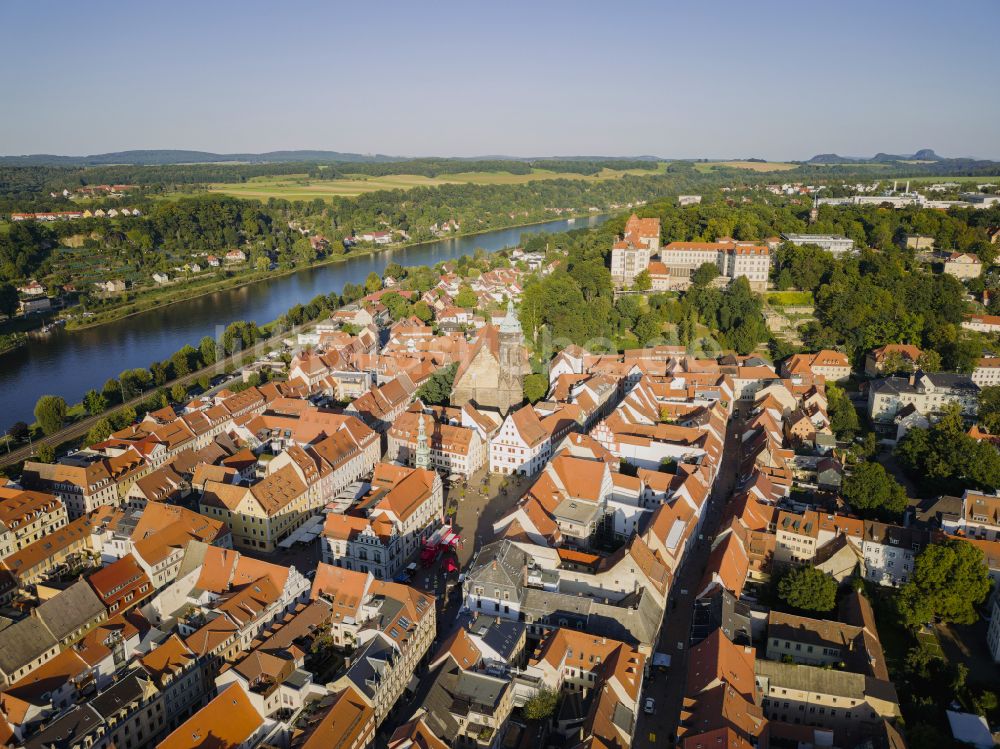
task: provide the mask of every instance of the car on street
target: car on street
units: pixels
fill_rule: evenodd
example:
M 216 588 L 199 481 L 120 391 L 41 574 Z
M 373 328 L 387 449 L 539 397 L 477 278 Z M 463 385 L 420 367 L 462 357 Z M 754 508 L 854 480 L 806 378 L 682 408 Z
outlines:
M 651 697 L 647 697 L 644 702 L 643 709 L 646 714 L 650 714 L 654 713 L 655 709 L 655 700 Z

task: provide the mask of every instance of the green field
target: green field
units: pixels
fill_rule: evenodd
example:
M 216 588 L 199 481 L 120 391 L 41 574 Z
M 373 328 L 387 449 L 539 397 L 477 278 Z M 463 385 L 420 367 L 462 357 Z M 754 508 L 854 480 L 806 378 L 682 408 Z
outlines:
M 468 172 L 443 175 L 434 178 L 417 175 L 391 175 L 376 177 L 369 177 L 361 175 L 332 180 L 313 179 L 305 175 L 290 175 L 258 177 L 239 184 L 219 183 L 208 186 L 210 191 L 244 198 L 265 200 L 272 197 L 294 200 L 330 199 L 336 197 L 350 197 L 379 190 L 407 189 L 448 184 L 521 184 L 542 179 L 574 179 L 594 182 L 619 178 L 627 174 L 648 175 L 665 171 L 665 164 L 660 164 L 656 170 L 617 170 L 605 169 L 595 175 L 585 175 L 555 172 L 542 169 L 533 169 L 531 174 L 514 174 L 507 172 Z
M 980 175 L 976 176 L 940 176 L 926 177 L 928 176 L 892 178 L 902 182 L 909 180 L 912 187 L 924 186 L 939 183 L 952 182 L 960 184 L 965 188 L 970 186 L 974 187 L 979 184 L 998 184 L 1000 179 L 995 176 L 989 176 Z
M 699 162 L 695 164 L 695 168 L 699 171 L 704 172 L 708 172 L 722 168 L 727 168 L 744 169 L 757 172 L 770 172 L 791 170 L 797 168 L 797 164 L 782 162 L 760 162 L 740 160 L 731 160 L 733 161 L 711 162 Z
M 767 292 L 766 297 L 768 303 L 778 306 L 810 306 L 814 304 L 812 292 L 808 291 L 777 291 L 775 292 Z

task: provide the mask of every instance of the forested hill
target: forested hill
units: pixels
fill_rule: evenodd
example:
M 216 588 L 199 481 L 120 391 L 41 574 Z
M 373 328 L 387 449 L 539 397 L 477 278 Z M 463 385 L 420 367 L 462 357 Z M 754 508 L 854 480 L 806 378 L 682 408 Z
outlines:
M 317 150 L 291 150 L 260 153 L 231 153 L 225 154 L 188 150 L 163 149 L 159 150 L 136 150 L 81 156 L 72 156 L 45 154 L 36 154 L 17 156 L 0 156 L 0 165 L 15 166 L 93 166 L 116 165 L 165 165 L 237 162 L 247 163 L 321 162 L 325 163 L 344 162 L 373 162 L 400 161 L 403 157 L 380 154 L 364 154 Z
M 159 150 L 135 150 L 80 156 L 40 154 L 0 156 L 0 166 L 52 166 L 75 167 L 124 165 L 131 166 L 154 166 L 192 164 L 224 164 L 228 163 L 255 164 L 295 163 L 346 164 L 379 164 L 391 162 L 418 162 L 455 163 L 455 171 L 471 171 L 470 164 L 490 162 L 529 164 L 535 162 L 544 163 L 547 169 L 561 163 L 576 162 L 647 164 L 661 160 L 654 156 L 619 157 L 603 156 L 538 157 L 490 156 L 468 158 L 446 157 L 410 157 L 317 150 L 288 150 L 259 153 L 216 153 L 190 150 L 163 149 Z

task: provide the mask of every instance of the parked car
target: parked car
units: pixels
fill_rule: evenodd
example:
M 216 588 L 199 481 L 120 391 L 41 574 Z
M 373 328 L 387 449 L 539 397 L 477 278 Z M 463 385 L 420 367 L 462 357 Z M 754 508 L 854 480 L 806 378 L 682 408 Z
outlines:
M 651 697 L 647 697 L 644 702 L 644 705 L 643 709 L 646 714 L 653 714 L 655 710 L 655 700 Z

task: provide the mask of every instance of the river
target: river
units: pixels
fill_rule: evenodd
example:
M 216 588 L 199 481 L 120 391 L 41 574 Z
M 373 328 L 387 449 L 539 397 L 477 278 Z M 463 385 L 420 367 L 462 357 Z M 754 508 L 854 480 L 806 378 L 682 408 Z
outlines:
M 305 303 L 320 293 L 340 292 L 347 283 L 362 284 L 371 272 L 381 273 L 390 261 L 406 266 L 427 265 L 473 253 L 478 247 L 490 252 L 518 245 L 523 233 L 556 232 L 595 226 L 607 219 L 603 215 L 550 222 L 437 241 L 350 258 L 343 262 L 325 265 L 180 302 L 89 329 L 73 331 L 58 329 L 46 337 L 31 337 L 26 345 L 0 357 L 0 428 L 5 429 L 17 420 L 32 423 L 34 403 L 44 394 L 61 395 L 70 404 L 80 401 L 88 388 L 100 388 L 107 379 L 116 376 L 126 369 L 147 366 L 154 361 L 166 359 L 186 343 L 196 346 L 200 339 L 233 321 L 243 319 L 266 324 L 297 303 Z

